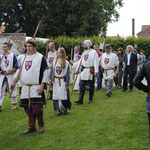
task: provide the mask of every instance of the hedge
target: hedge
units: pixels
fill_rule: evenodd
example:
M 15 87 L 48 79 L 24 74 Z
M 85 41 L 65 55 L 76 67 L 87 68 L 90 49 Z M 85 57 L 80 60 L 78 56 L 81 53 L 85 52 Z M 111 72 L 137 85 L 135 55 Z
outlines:
M 137 47 L 137 50 L 139 53 L 142 48 L 145 52 L 146 57 L 149 59 L 150 55 L 150 38 L 138 38 L 134 37 L 122 38 L 118 37 L 120 38 L 114 38 L 116 39 L 110 38 L 106 38 L 105 40 L 105 44 L 110 43 L 114 51 L 117 51 L 119 47 L 123 47 L 121 48 L 125 49 L 127 45 L 132 45 L 133 47 L 136 43 Z M 56 38 L 51 38 L 50 40 L 54 42 L 57 50 L 59 46 L 61 43 L 61 46 L 65 48 L 67 55 L 70 59 L 71 51 L 73 48 L 73 47 L 77 45 L 81 47 L 81 50 L 82 52 L 83 50 L 81 46 L 83 41 L 86 39 L 90 39 L 91 40 L 93 44 L 98 44 L 103 42 L 104 40 L 104 38 L 98 36 L 88 37 L 82 37 L 72 38 L 65 36 L 61 36 Z M 37 50 L 40 52 L 44 55 L 46 54 L 46 48 L 47 44 L 46 44 L 41 41 L 37 41 Z

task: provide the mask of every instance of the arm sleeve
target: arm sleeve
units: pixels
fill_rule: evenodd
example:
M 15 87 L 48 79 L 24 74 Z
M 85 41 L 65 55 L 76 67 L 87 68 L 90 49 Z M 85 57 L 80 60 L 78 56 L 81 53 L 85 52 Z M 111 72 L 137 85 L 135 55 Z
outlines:
M 42 84 L 40 83 L 44 81 L 46 77 L 47 63 L 47 62 L 44 56 L 43 56 L 41 64 L 40 72 L 39 83 Z
M 42 83 L 43 81 L 43 83 L 47 83 L 48 72 L 47 68 L 43 73 Z
M 68 66 L 66 76 L 66 86 L 69 86 L 70 76 L 70 68 L 68 64 Z
M 133 81 L 133 83 L 137 89 L 138 88 L 140 90 L 142 90 L 147 93 L 148 93 L 148 86 L 145 85 L 141 82 L 145 76 L 145 70 L 144 66 L 143 66 L 136 76 Z
M 53 72 L 53 63 L 50 70 L 49 79 L 50 80 L 51 80 Z
M 98 67 L 99 63 L 99 58 L 97 53 L 96 51 L 94 58 L 94 65 L 95 73 L 98 73 L 98 71 L 99 65 Z
M 16 56 L 14 54 L 13 63 L 13 68 L 19 69 L 18 68 L 18 62 Z

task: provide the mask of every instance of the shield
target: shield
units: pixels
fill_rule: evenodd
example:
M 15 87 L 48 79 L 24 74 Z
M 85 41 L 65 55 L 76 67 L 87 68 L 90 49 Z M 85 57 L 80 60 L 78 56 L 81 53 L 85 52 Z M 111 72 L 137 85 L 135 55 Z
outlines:
M 84 59 L 86 62 L 89 56 L 89 54 L 85 54 L 84 57 Z
M 49 63 L 52 64 L 54 59 L 52 56 L 50 59 L 49 57 Z
M 109 62 L 109 58 L 105 58 L 104 61 L 105 64 L 108 64 Z
M 57 74 L 60 75 L 62 71 L 62 67 L 57 66 L 56 69 Z
M 32 61 L 26 61 L 25 64 L 25 68 L 27 71 L 31 68 L 32 64 Z
M 9 64 L 9 60 L 6 59 L 4 62 L 5 64 L 6 69 L 7 68 Z

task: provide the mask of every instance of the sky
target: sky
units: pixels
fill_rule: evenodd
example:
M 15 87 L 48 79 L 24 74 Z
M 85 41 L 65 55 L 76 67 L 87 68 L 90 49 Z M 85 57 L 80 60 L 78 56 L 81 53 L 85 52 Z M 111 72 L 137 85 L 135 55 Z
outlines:
M 120 15 L 119 21 L 114 23 L 109 23 L 108 25 L 107 32 L 107 36 L 117 36 L 117 34 L 118 34 L 123 37 L 131 36 L 132 34 L 132 18 L 136 19 L 135 20 L 135 35 L 139 32 L 141 31 L 141 26 L 144 25 L 150 25 L 150 0 L 123 0 L 124 6 L 119 9 L 117 9 Z

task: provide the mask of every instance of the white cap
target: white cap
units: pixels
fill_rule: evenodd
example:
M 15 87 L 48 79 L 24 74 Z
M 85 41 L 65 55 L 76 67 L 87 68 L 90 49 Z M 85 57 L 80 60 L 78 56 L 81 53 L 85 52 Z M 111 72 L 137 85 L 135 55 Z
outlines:
M 82 43 L 86 45 L 88 49 L 92 46 L 92 42 L 90 40 L 86 40 Z

